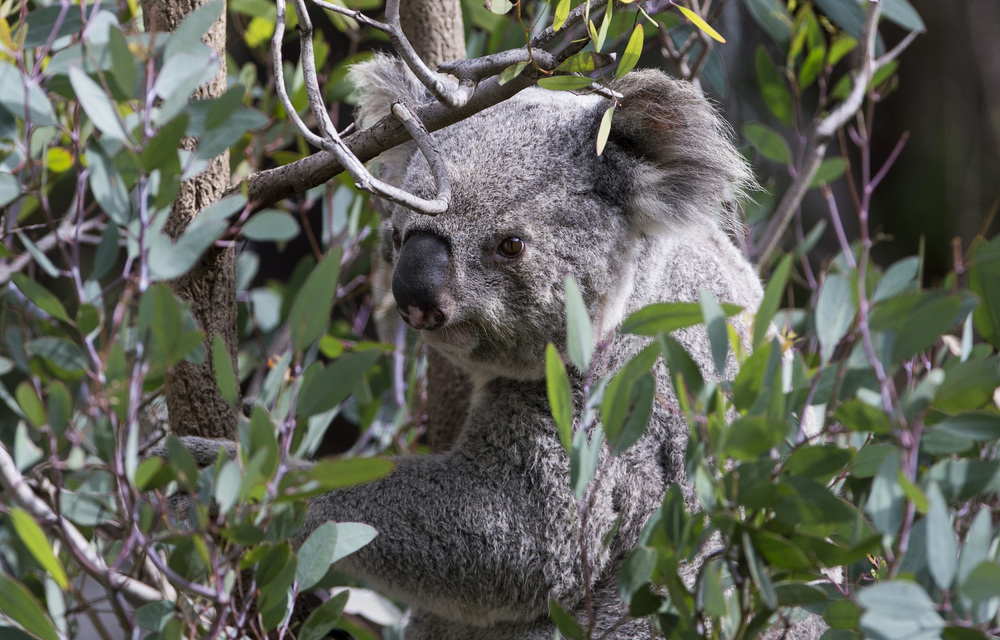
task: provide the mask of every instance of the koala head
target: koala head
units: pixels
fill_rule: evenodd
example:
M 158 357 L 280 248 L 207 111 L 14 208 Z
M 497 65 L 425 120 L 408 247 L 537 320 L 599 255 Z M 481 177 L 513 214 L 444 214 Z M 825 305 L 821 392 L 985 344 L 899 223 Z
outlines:
M 500 376 L 521 379 L 543 378 L 545 345 L 565 346 L 565 280 L 571 274 L 579 285 L 595 328 L 606 334 L 622 321 L 647 256 L 658 251 L 659 241 L 688 226 L 727 226 L 736 200 L 749 179 L 747 165 L 731 144 L 722 121 L 695 88 L 654 71 L 632 73 L 613 88 L 622 95 L 605 149 L 597 156 L 596 141 L 601 119 L 612 103 L 607 97 L 529 88 L 507 101 L 433 134 L 452 182 L 452 200 L 448 211 L 432 218 L 392 204 L 382 227 L 393 267 L 392 288 L 399 314 L 432 345 L 477 379 Z M 387 113 L 392 102 L 402 98 L 415 105 L 430 99 L 398 60 L 380 57 L 355 69 L 353 78 L 361 90 L 359 118 L 364 126 Z M 433 198 L 434 182 L 425 159 L 410 146 L 382 157 L 388 174 L 410 192 Z

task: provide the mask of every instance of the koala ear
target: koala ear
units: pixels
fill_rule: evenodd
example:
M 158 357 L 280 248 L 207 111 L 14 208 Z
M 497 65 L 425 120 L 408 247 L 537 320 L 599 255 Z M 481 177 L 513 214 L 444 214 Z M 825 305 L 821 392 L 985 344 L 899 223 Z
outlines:
M 371 126 L 389 114 L 393 103 L 401 99 L 413 107 L 430 101 L 434 98 L 412 73 L 401 59 L 377 52 L 372 59 L 352 66 L 348 77 L 356 88 L 357 102 L 355 113 L 355 122 L 360 130 Z M 402 182 L 409 159 L 416 150 L 415 143 L 407 142 L 383 153 L 379 157 L 382 163 L 381 179 L 396 186 Z
M 614 115 L 609 139 L 618 151 L 635 155 L 641 159 L 634 178 L 630 207 L 640 226 L 660 226 L 673 223 L 707 222 L 725 227 L 735 224 L 736 202 L 754 183 L 749 165 L 732 143 L 728 126 L 699 91 L 688 82 L 674 79 L 658 71 L 643 70 L 630 73 L 612 88 L 623 95 Z

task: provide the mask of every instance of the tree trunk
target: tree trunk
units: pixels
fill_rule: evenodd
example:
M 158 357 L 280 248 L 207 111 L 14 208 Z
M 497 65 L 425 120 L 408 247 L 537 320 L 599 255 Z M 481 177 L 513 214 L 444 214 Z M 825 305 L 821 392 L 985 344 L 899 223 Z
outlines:
M 432 68 L 443 62 L 466 57 L 461 5 L 459 0 L 401 0 L 400 9 L 400 23 L 407 38 L 423 61 Z
M 432 68 L 445 61 L 465 58 L 465 45 L 460 0 L 402 0 L 400 7 L 401 27 L 422 60 Z M 432 451 L 443 451 L 449 449 L 455 441 L 467 415 L 471 384 L 464 374 L 436 351 L 429 349 L 427 375 L 427 442 Z
M 184 361 L 174 368 L 166 378 L 165 392 L 171 431 L 178 436 L 190 435 L 234 439 L 236 434 L 236 415 L 217 388 L 211 356 L 214 335 L 221 335 L 235 372 L 237 352 L 235 250 L 230 246 L 225 248 L 211 247 L 191 272 L 171 283 L 178 297 L 190 302 L 195 320 L 205 333 L 206 360 L 200 366 Z M 227 151 L 212 160 L 207 170 L 182 184 L 166 226 L 167 232 L 176 237 L 183 231 L 202 208 L 219 199 L 230 183 L 229 155 Z M 184 18 L 209 0 L 141 0 L 146 31 L 173 31 Z M 218 97 L 226 90 L 225 51 L 226 39 L 226 15 L 225 10 L 208 31 L 204 41 L 219 55 L 220 66 L 215 78 L 198 89 L 192 98 L 203 99 Z M 195 141 L 187 138 L 182 144 L 187 148 L 194 148 Z

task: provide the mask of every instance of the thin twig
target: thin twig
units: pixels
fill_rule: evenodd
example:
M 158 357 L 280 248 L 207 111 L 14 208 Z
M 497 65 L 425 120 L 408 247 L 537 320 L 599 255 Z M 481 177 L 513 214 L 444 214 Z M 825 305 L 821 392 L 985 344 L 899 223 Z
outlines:
M 53 529 L 58 532 L 70 551 L 78 558 L 82 560 L 79 564 L 87 573 L 100 582 L 116 590 L 120 590 L 132 604 L 137 606 L 163 600 L 175 600 L 177 595 L 173 588 L 158 580 L 163 587 L 158 589 L 118 572 L 109 569 L 105 561 L 93 548 L 88 540 L 70 523 L 64 518 L 60 519 L 45 502 L 33 493 L 28 484 L 4 446 L 0 445 L 0 484 L 9 493 L 14 503 L 27 512 L 42 525 Z
M 838 107 L 814 124 L 803 157 L 801 169 L 779 204 L 758 245 L 757 254 L 758 265 L 766 263 L 801 202 L 824 157 L 828 143 L 836 133 L 862 106 L 870 82 L 876 71 L 893 60 L 916 36 L 912 33 L 891 51 L 878 59 L 874 57 L 878 21 L 881 11 L 881 1 L 869 0 L 869 5 L 862 28 L 861 36 L 862 50 L 856 77 L 850 94 Z
M 292 0 L 299 16 L 300 38 L 300 57 L 309 105 L 321 134 L 314 133 L 299 116 L 285 88 L 281 46 L 286 24 L 286 0 L 278 0 L 275 31 L 272 41 L 275 84 L 279 99 L 289 117 L 298 130 L 309 143 L 332 154 L 354 179 L 358 188 L 421 213 L 435 215 L 447 209 L 450 198 L 450 189 L 443 199 L 440 193 L 437 198 L 429 200 L 414 195 L 377 179 L 366 169 L 363 163 L 345 144 L 337 132 L 323 98 L 316 71 L 312 38 L 313 28 L 306 9 L 305 0 Z M 446 178 L 435 176 L 438 183 L 447 182 Z M 440 167 L 442 163 L 431 163 L 431 167 Z

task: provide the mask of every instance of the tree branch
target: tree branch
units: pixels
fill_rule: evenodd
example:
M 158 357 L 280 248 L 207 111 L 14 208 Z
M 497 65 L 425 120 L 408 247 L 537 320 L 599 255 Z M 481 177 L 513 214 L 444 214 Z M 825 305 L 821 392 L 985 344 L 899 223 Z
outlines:
M 861 107 L 874 73 L 897 56 L 915 37 L 914 33 L 909 34 L 898 46 L 877 60 L 874 56 L 878 20 L 881 12 L 881 0 L 870 0 L 862 28 L 861 37 L 862 49 L 856 78 L 850 94 L 838 107 L 813 125 L 803 156 L 801 168 L 776 209 L 758 245 L 756 255 L 758 264 L 765 264 L 778 244 L 782 235 L 800 204 L 824 157 L 828 144 L 837 130 L 856 114 Z
M 327 149 L 326 144 L 314 144 L 324 150 L 290 164 L 252 174 L 230 189 L 227 195 L 245 190 L 248 201 L 254 211 L 268 207 L 283 199 L 325 183 L 348 168 L 338 155 Z M 427 131 L 433 132 L 465 119 L 483 110 L 508 99 L 527 87 L 532 86 L 543 73 L 552 71 L 565 59 L 582 48 L 587 42 L 569 42 L 552 56 L 536 56 L 534 61 L 546 63 L 539 69 L 529 68 L 513 79 L 502 85 L 496 75 L 481 81 L 468 101 L 460 107 L 453 108 L 441 103 L 432 103 L 413 108 L 413 115 L 422 122 Z M 386 151 L 411 139 L 407 129 L 397 117 L 389 115 L 366 130 L 354 133 L 339 143 L 360 165 Z M 556 32 L 549 28 L 532 40 L 528 47 L 497 55 L 521 56 L 529 48 L 537 48 L 548 44 L 582 20 L 584 4 L 571 11 L 563 28 Z M 287 97 L 277 64 L 275 70 L 279 94 L 283 102 Z M 593 0 L 590 5 L 592 11 L 605 6 L 608 0 Z M 298 124 L 301 120 L 296 117 L 290 104 L 285 108 Z M 462 68 L 464 61 L 447 66 L 449 70 Z M 276 42 L 280 44 L 276 26 Z M 347 162 L 353 165 L 353 160 L 347 157 Z M 278 4 L 283 8 L 284 0 Z
M 131 603 L 136 606 L 163 600 L 175 600 L 177 595 L 173 588 L 163 580 L 158 580 L 162 589 L 158 589 L 109 568 L 104 560 L 93 548 L 88 540 L 70 523 L 65 519 L 60 519 L 49 506 L 31 491 L 25 478 L 20 472 L 4 446 L 0 446 L 0 484 L 11 496 L 14 503 L 27 512 L 38 522 L 57 531 L 75 556 L 84 560 L 80 565 L 93 578 L 115 590 L 120 590 Z

